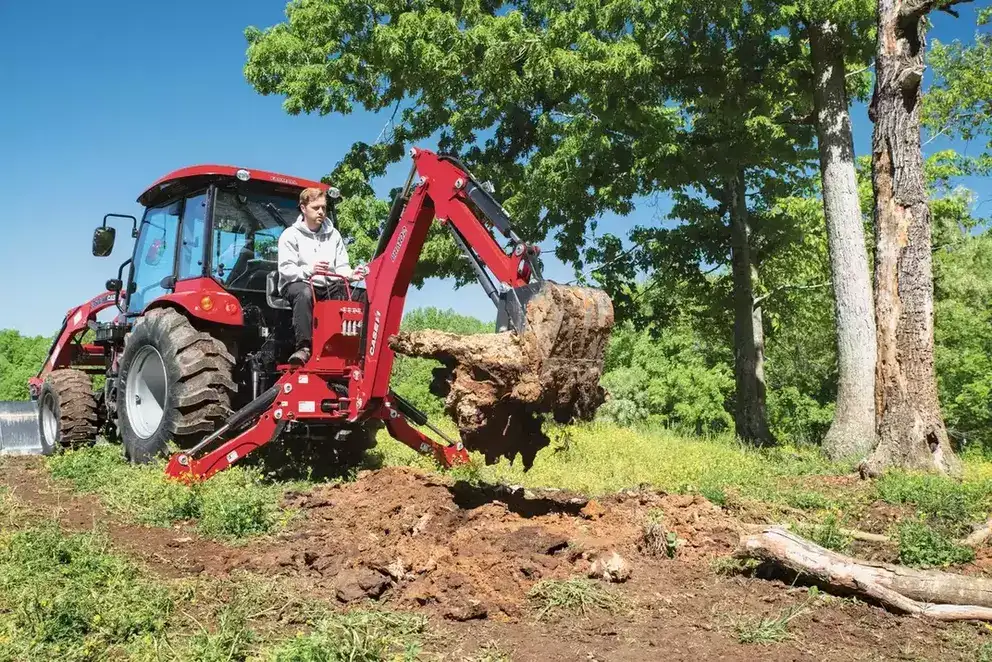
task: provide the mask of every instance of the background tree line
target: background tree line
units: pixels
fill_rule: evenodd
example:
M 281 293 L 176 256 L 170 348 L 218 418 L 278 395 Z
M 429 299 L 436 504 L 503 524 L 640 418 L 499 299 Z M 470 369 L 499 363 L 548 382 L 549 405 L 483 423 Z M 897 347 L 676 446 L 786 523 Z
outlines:
M 246 78 L 260 93 L 281 95 L 289 113 L 345 114 L 358 107 L 388 115 L 388 128 L 374 144 L 357 141 L 328 176 L 345 193 L 340 222 L 357 258 L 369 256 L 389 205 L 370 186 L 417 141 L 460 156 L 481 178 L 494 180 L 523 237 L 549 247 L 585 281 L 611 293 L 619 321 L 603 380 L 614 396 L 599 414 L 623 424 L 655 423 L 699 433 L 729 430 L 755 446 L 793 440 L 820 443 L 831 458 L 867 459 L 866 471 L 893 463 L 954 473 L 948 440 L 989 442 L 989 308 L 988 221 L 979 215 L 974 193 L 957 186 L 962 176 L 988 173 L 991 157 L 939 152 L 922 161 L 920 124 L 929 137 L 987 138 L 992 94 L 987 8 L 980 10 L 973 42 L 925 45 L 928 14 L 964 3 L 957 0 L 783 0 L 741 4 L 717 0 L 516 0 L 508 2 L 296 0 L 287 6 L 287 21 L 264 30 L 249 27 Z M 426 246 L 416 279 L 450 275 L 461 285 L 474 279 L 447 235 L 437 231 Z M 663 196 L 673 203 L 666 219 L 619 233 L 602 221 L 604 214 L 629 214 L 637 204 Z M 869 101 L 874 127 L 872 155 L 856 161 L 850 119 L 851 103 Z M 426 364 L 401 359 L 397 378 L 428 410 L 438 406 L 426 392 Z M 408 324 L 472 331 L 477 322 L 429 311 L 409 317 Z M 925 52 L 933 71 L 924 97 Z

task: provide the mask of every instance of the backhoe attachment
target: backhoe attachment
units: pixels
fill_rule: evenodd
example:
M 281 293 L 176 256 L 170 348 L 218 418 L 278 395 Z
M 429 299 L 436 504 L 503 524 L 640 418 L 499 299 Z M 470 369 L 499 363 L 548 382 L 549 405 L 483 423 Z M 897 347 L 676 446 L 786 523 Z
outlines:
M 550 443 L 541 426 L 547 417 L 561 423 L 591 419 L 606 397 L 600 385 L 606 348 L 614 322 L 613 304 L 603 290 L 565 285 L 542 279 L 537 262 L 539 249 L 522 241 L 513 230 L 508 216 L 483 185 L 478 184 L 459 161 L 416 150 L 414 156 L 423 183 L 413 195 L 430 196 L 435 216 L 447 226 L 475 272 L 485 292 L 497 307 L 497 333 L 462 336 L 431 330 L 394 334 L 389 341 L 390 348 L 405 355 L 432 358 L 443 363 L 434 373 L 431 391 L 445 400 L 445 410 L 458 424 L 465 447 L 483 453 L 488 464 L 520 455 L 526 469 L 530 467 L 538 450 Z M 491 227 L 511 242 L 508 250 L 495 250 Z

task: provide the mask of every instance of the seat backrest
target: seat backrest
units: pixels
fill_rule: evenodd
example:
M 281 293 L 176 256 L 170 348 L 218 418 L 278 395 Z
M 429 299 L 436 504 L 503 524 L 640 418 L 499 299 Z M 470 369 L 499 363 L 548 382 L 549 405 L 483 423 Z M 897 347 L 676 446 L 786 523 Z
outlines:
M 278 271 L 270 271 L 266 277 L 266 283 L 265 294 L 268 305 L 272 308 L 286 310 L 291 308 L 289 301 L 280 296 L 278 289 Z

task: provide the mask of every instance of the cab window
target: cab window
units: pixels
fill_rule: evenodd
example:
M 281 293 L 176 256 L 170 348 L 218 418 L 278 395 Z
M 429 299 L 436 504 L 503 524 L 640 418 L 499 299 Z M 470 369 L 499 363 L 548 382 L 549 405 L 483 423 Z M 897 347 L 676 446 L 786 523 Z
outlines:
M 179 216 L 183 201 L 177 201 L 166 205 L 147 209 L 140 226 L 133 259 L 132 276 L 132 291 L 127 298 L 127 312 L 137 313 L 143 310 L 152 300 L 168 292 L 161 284 L 162 279 L 173 275 L 175 269 L 176 249 L 175 242 L 178 234 Z
M 211 275 L 227 288 L 258 291 L 264 291 L 266 274 L 277 269 L 279 235 L 294 222 L 298 211 L 296 198 L 292 198 L 257 194 L 240 194 L 234 191 L 220 190 L 217 194 L 214 209 L 211 248 Z

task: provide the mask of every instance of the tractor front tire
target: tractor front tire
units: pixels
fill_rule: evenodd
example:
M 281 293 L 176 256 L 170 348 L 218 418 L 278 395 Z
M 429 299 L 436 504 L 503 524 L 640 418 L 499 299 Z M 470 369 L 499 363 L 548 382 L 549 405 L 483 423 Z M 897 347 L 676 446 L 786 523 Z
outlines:
M 125 455 L 132 463 L 145 463 L 158 456 L 168 455 L 168 442 L 173 441 L 181 448 L 189 448 L 220 426 L 231 413 L 231 396 L 237 390 L 232 378 L 234 359 L 222 342 L 207 332 L 197 331 L 186 316 L 171 307 L 151 310 L 139 319 L 127 336 L 120 364 L 117 406 L 120 432 Z
M 60 369 L 47 374 L 39 395 L 39 424 L 41 432 L 42 452 L 47 455 L 55 453 L 65 448 L 76 447 L 94 442 L 99 425 L 96 399 L 89 375 L 79 370 L 71 369 Z

